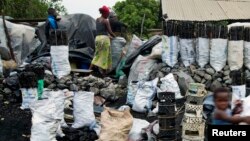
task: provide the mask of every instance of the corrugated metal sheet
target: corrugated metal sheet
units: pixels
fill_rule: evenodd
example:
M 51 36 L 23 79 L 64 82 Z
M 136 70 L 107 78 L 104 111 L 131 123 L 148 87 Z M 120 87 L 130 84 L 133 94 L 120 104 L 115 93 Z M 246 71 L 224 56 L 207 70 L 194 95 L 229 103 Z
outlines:
M 221 1 L 215 0 L 162 0 L 162 11 L 163 15 L 166 14 L 168 15 L 168 19 L 171 20 L 195 21 L 215 21 L 231 19 L 250 19 L 250 0 L 247 2 L 224 1 L 222 0 Z
M 225 1 L 238 2 L 250 2 L 250 0 L 210 0 L 213 1 Z
M 224 12 L 225 12 L 229 19 L 250 19 L 250 2 L 232 2 L 220 1 L 218 2 L 219 4 L 222 8 Z

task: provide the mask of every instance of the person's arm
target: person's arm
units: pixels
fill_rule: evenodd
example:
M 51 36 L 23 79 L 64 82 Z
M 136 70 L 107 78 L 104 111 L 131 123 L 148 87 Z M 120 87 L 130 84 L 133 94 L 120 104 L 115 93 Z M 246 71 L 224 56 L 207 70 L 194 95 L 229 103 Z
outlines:
M 115 37 L 115 34 L 112 32 L 110 24 L 108 20 L 104 20 L 104 22 L 108 30 L 109 34 L 113 37 Z
M 236 100 L 235 103 L 235 108 L 233 110 L 233 115 L 238 114 L 240 114 L 243 110 L 242 101 L 240 100 Z
M 232 123 L 235 124 L 242 122 L 250 123 L 250 116 L 245 117 L 235 116 L 228 116 L 225 112 L 221 111 L 217 111 L 215 114 L 215 118 L 218 119 L 227 121 Z

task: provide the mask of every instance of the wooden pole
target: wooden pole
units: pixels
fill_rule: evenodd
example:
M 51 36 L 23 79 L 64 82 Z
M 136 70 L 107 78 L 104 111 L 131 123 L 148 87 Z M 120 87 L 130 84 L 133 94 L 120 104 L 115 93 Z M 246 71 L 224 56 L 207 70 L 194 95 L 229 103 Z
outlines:
M 141 32 L 140 37 L 142 37 L 143 29 L 144 22 L 145 18 L 145 13 L 142 20 L 141 28 Z
M 4 10 L 2 10 L 3 24 L 4 29 L 6 37 L 7 47 L 9 48 L 10 54 L 12 59 L 16 62 L 15 56 L 13 50 L 13 49 L 11 45 L 11 41 L 8 31 L 5 20 Z

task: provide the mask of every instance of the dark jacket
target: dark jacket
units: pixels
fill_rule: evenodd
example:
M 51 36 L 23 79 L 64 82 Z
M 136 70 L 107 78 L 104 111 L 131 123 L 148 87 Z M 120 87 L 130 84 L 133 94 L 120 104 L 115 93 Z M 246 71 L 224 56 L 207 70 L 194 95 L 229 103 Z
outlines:
M 49 15 L 46 22 L 45 29 L 45 34 L 48 41 L 49 38 L 51 28 L 53 30 L 59 29 L 58 28 L 57 22 L 55 16 Z

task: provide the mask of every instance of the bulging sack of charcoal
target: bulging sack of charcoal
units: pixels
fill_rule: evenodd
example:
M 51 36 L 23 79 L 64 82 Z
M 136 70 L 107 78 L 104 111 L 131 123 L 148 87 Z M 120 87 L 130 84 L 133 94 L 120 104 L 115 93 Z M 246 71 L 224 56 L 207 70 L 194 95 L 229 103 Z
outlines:
M 209 44 L 209 39 L 207 38 L 198 38 L 196 41 L 196 61 L 201 68 L 203 68 L 207 63 L 208 65 L 209 59 L 209 48 L 210 50 L 209 46 L 210 42 Z
M 64 118 L 64 110 L 65 96 L 63 91 L 62 90 L 56 91 L 44 90 L 44 93 L 48 93 L 47 95 L 50 100 L 51 98 L 52 102 L 53 100 L 56 106 L 55 118 L 61 120 Z
M 166 36 L 162 36 L 162 61 L 168 65 L 168 66 L 173 67 L 174 67 L 175 63 L 176 65 L 178 61 L 179 48 L 178 41 L 178 37 L 176 36 L 172 36 L 168 37 Z
M 78 129 L 76 128 L 81 128 L 85 126 L 89 126 L 96 122 L 95 119 L 93 103 L 94 105 L 94 94 L 93 92 L 79 91 L 77 92 L 75 92 L 73 100 L 73 108 L 74 108 L 73 112 L 74 118 L 74 122 L 72 126 L 72 127 Z
M 62 77 L 67 75 L 70 74 L 71 70 L 71 67 L 69 61 L 69 47 L 67 46 L 51 46 L 50 52 L 52 61 L 51 65 L 53 74 L 58 78 L 62 78 Z
M 122 50 L 123 48 L 126 44 L 126 40 L 124 38 L 120 37 L 117 37 L 111 40 L 111 42 L 112 59 L 112 70 L 116 68 L 117 67 L 122 54 Z
M 1 56 L 0 57 L 0 75 L 4 74 L 3 73 L 3 66 Z
M 132 127 L 133 123 L 133 117 L 131 114 L 129 109 L 122 111 L 120 111 L 113 109 L 105 107 L 103 112 L 101 114 L 101 131 L 99 139 L 96 141 L 128 141 L 129 133 Z
M 246 42 L 245 40 L 244 45 L 244 64 L 248 70 L 249 68 L 250 70 L 250 42 Z
M 195 62 L 195 58 L 194 41 L 193 39 L 180 39 L 180 49 L 181 59 L 185 67 L 187 67 L 194 63 Z
M 164 91 L 171 92 L 175 93 L 175 97 L 176 99 L 180 99 L 184 97 L 181 94 L 179 86 L 172 73 L 169 74 L 163 78 L 160 79 L 161 83 L 160 88 L 161 91 L 166 92 Z
M 129 141 L 135 141 L 142 140 L 142 135 L 141 133 L 143 128 L 144 128 L 148 127 L 150 123 L 145 120 L 139 119 L 134 118 L 133 120 L 133 124 L 132 128 L 129 133 Z
M 29 109 L 30 108 L 30 104 L 37 100 L 38 96 L 37 98 L 37 88 L 21 88 L 20 91 L 21 89 L 22 97 L 22 104 L 20 108 L 23 110 L 25 109 Z
M 55 104 L 56 108 L 55 115 L 55 119 L 60 120 L 60 123 L 58 127 L 57 132 L 58 136 L 62 137 L 64 136 L 63 132 L 61 128 L 62 127 L 67 125 L 64 119 L 64 111 L 65 97 L 64 92 L 60 90 L 58 91 L 54 91 L 46 90 L 42 93 L 46 93 L 43 95 L 47 95 L 49 99 L 53 101 Z
M 48 99 L 44 99 L 42 100 L 38 100 L 31 104 L 32 118 L 31 136 L 30 141 L 57 141 L 56 138 L 56 132 L 60 123 L 60 121 L 55 119 L 56 106 L 54 102 Z
M 247 97 L 243 99 L 242 109 L 244 110 L 239 114 L 242 116 L 250 116 L 250 110 L 249 112 L 250 106 L 250 96 L 247 96 Z
M 231 71 L 236 70 L 238 70 L 242 68 L 243 64 L 243 55 L 244 45 L 243 47 L 244 41 L 242 40 L 238 41 L 229 41 L 228 50 L 228 63 Z
M 227 50 L 228 41 L 227 39 L 223 39 L 217 38 L 219 39 L 211 39 L 210 44 L 211 44 L 210 55 L 210 65 L 217 71 L 221 71 L 224 67 L 226 64 L 227 60 L 227 56 L 228 48 Z
M 159 80 L 159 78 L 155 78 L 154 80 L 150 81 L 143 82 L 141 83 L 137 92 L 135 98 L 132 108 L 134 111 L 143 113 L 144 112 L 150 111 L 152 107 L 152 100 L 154 99 L 156 92 L 157 88 L 157 84 Z
M 141 55 L 139 55 L 133 64 L 130 70 L 129 76 L 128 79 L 128 83 L 130 83 L 132 81 L 147 81 L 149 78 L 151 72 L 153 71 L 157 64 L 157 60 L 148 58 L 149 57 L 145 57 Z
M 133 52 L 139 48 L 143 43 L 142 40 L 135 35 L 133 35 L 133 37 L 129 46 L 128 47 L 126 54 L 126 56 L 131 56 L 129 55 L 133 54 Z
M 139 87 L 139 82 L 137 81 L 131 81 L 128 86 L 127 99 L 126 104 L 131 105 L 133 105 L 135 97 Z
M 232 108 L 231 106 L 232 110 L 235 106 L 235 102 L 238 100 L 241 100 L 245 98 L 246 96 L 246 85 L 241 85 L 237 86 L 232 86 Z
M 162 42 L 159 42 L 159 43 L 155 45 L 152 49 L 152 51 L 150 55 L 149 54 L 149 58 L 154 59 L 161 59 L 162 49 L 162 44 L 163 46 Z

